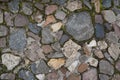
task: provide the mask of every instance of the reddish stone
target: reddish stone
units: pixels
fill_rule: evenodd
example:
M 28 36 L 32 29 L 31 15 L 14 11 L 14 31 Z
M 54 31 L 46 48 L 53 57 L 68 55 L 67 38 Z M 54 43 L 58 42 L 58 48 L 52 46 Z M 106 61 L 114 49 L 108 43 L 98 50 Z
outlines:
M 47 80 L 58 80 L 59 76 L 57 72 L 50 72 L 52 73 L 48 73 L 47 78 Z
M 48 24 L 56 22 L 56 20 L 54 16 L 52 15 L 48 15 L 50 16 L 47 16 L 44 24 L 43 25 L 43 26 L 47 26 Z
M 72 74 L 68 76 L 67 80 L 81 80 L 81 76 L 76 74 Z
M 53 51 L 52 47 L 49 45 L 43 45 L 42 48 L 44 53 L 47 54 Z
M 59 8 L 55 5 L 48 5 L 45 10 L 45 14 L 49 15 L 50 14 L 51 14 L 57 10 Z
M 81 73 L 87 70 L 88 68 L 88 64 L 87 63 L 83 63 L 79 65 L 78 70 L 80 73 Z

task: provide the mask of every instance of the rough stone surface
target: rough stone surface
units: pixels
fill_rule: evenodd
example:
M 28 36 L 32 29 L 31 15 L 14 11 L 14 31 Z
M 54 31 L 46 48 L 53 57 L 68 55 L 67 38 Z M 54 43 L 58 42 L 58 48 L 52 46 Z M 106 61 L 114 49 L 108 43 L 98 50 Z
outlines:
M 48 28 L 43 28 L 42 33 L 42 43 L 44 44 L 48 44 L 53 43 L 54 39 L 54 37 L 53 37 L 50 29 Z
M 15 80 L 15 74 L 9 73 L 5 73 L 1 75 L 0 78 L 0 79 L 5 80 Z
M 13 26 L 14 25 L 13 20 L 13 19 L 15 16 L 15 15 L 9 12 L 5 12 L 4 15 L 5 15 L 4 19 L 5 17 L 5 21 L 7 25 L 8 26 Z
M 95 15 L 95 23 L 98 23 L 103 24 L 103 22 L 102 15 Z
M 4 25 L 0 25 L 0 37 L 5 36 L 8 34 L 8 28 L 5 26 Z
M 49 15 L 46 17 L 45 24 L 44 22 L 43 26 L 46 26 L 52 23 L 55 23 L 56 21 L 55 17 L 53 15 Z
M 27 2 L 23 2 L 25 3 L 22 3 L 22 11 L 25 12 L 23 13 L 27 15 L 31 15 L 33 11 L 32 4 Z
M 83 75 L 83 80 L 98 80 L 97 75 L 97 70 L 94 68 L 91 69 L 84 73 L 83 73 L 82 77 Z
M 76 9 L 81 9 L 82 7 L 82 3 L 83 2 L 79 1 L 75 0 L 77 1 L 69 1 L 66 7 L 68 10 L 73 11 L 78 10 Z
M 28 27 L 32 33 L 33 32 L 35 34 L 39 34 L 41 30 L 41 27 L 37 26 L 37 24 L 29 23 Z
M 116 44 L 111 44 L 109 48 L 108 47 L 108 51 L 111 57 L 115 60 L 117 60 L 120 54 L 120 51 L 119 46 L 115 45 Z
M 10 34 L 9 45 L 10 48 L 17 51 L 23 51 L 26 45 L 27 41 L 26 42 L 26 37 L 25 30 L 24 29 L 20 29 Z
M 101 59 L 102 58 L 104 58 L 103 52 L 100 50 L 95 50 L 94 53 L 97 57 Z
M 7 43 L 6 38 L 0 38 L 0 48 L 4 48 L 8 45 L 5 44 Z
M 106 42 L 104 41 L 98 41 L 98 46 L 102 51 L 102 49 L 106 49 L 108 46 Z
M 98 65 L 98 60 L 94 58 L 90 57 L 92 58 L 88 58 L 88 60 L 86 62 L 90 64 L 92 66 L 97 67 Z
M 108 8 L 110 8 L 112 5 L 112 0 L 103 0 L 102 3 L 103 7 Z
M 99 74 L 99 79 L 102 80 L 109 80 L 109 77 L 107 75 L 103 74 Z
M 0 10 L 0 23 L 4 22 L 3 21 L 3 12 L 4 11 Z
M 16 13 L 19 11 L 19 6 L 20 0 L 12 0 L 9 4 L 8 2 L 8 7 L 11 12 Z
M 104 38 L 105 34 L 104 27 L 102 24 L 96 24 L 95 27 L 95 32 L 96 38 L 100 39 Z
M 27 17 L 21 14 L 17 14 L 14 21 L 15 26 L 21 27 L 22 26 L 28 25 L 28 21 L 29 22 Z
M 47 54 L 53 51 L 52 47 L 49 45 L 43 45 L 42 48 L 44 53 Z
M 113 11 L 111 10 L 105 10 L 103 11 L 102 12 L 102 13 L 104 17 L 104 18 L 107 22 L 112 23 L 116 21 L 116 17 Z
M 112 78 L 112 80 L 119 80 L 120 79 L 120 75 L 119 74 L 115 74 Z
M 37 79 L 40 80 L 45 80 L 45 74 L 40 74 L 36 75 Z
M 88 64 L 87 63 L 83 63 L 79 65 L 78 70 L 80 73 L 85 72 L 88 68 Z
M 59 23 L 56 23 L 52 25 L 51 26 L 53 32 L 58 32 L 56 31 L 60 30 L 61 26 L 62 28 L 63 23 L 61 22 L 57 22 Z
M 74 74 L 70 74 L 67 79 L 68 80 L 81 80 L 81 76 L 78 75 L 73 73 Z
M 64 5 L 64 3 L 68 0 L 53 0 L 51 1 L 59 5 Z
M 67 67 L 69 71 L 73 73 L 74 72 L 75 72 L 78 65 L 79 65 L 79 61 L 77 60 L 73 61 L 71 60 L 72 63 Z M 69 60 L 70 58 L 65 62 L 68 63 L 68 61 L 71 62 Z M 66 65 L 67 65 L 67 64 L 66 63 Z
M 31 64 L 31 69 L 34 74 L 43 74 L 48 73 L 50 69 L 49 68 L 45 62 L 44 60 L 40 59 L 40 60 L 35 62 Z
M 2 63 L 6 66 L 8 70 L 12 70 L 14 67 L 18 65 L 21 59 L 20 58 L 20 57 L 12 55 L 12 54 L 7 53 L 5 54 L 4 54 L 0 57 L 2 57 Z
M 110 44 L 111 43 L 118 45 L 119 47 L 120 45 L 119 41 L 120 39 L 116 34 L 115 32 L 110 32 L 106 34 L 106 38 Z
M 62 45 L 68 40 L 69 40 L 70 37 L 68 35 L 64 34 L 63 34 L 60 40 L 60 44 Z
M 59 8 L 55 5 L 48 5 L 45 10 L 45 14 L 49 15 L 50 14 L 51 14 L 57 10 Z
M 32 61 L 36 61 L 40 59 L 41 58 L 45 59 L 45 57 L 43 53 L 43 51 L 40 47 L 40 45 L 36 42 L 35 41 L 33 42 L 29 45 L 28 45 L 26 50 L 25 51 L 25 56 L 31 60 Z
M 120 73 L 120 61 L 119 59 L 116 63 L 115 67 Z
M 91 18 L 89 14 L 90 13 L 84 12 L 79 12 L 81 13 L 76 13 L 70 16 L 66 24 L 66 30 L 75 40 L 80 41 L 86 40 L 91 38 L 93 35 L 94 31 L 92 23 Z
M 47 80 L 58 80 L 59 76 L 57 72 L 53 71 L 55 72 L 48 73 L 47 78 Z
M 58 10 L 57 10 L 55 14 L 55 17 L 60 20 L 64 20 L 65 16 L 66 18 L 66 13 L 62 11 Z
M 20 70 L 18 74 L 20 78 L 24 79 L 25 80 L 35 80 L 35 78 L 33 74 L 34 73 L 29 72 L 31 71 L 25 70 Z
M 66 42 L 63 47 L 63 54 L 68 58 L 75 55 L 76 53 L 77 55 L 78 50 L 82 47 L 80 46 L 71 40 L 70 40 Z
M 56 70 L 63 66 L 65 63 L 65 59 L 60 58 L 58 59 L 50 59 L 50 61 L 48 63 L 49 66 Z
M 100 73 L 108 74 L 109 75 L 113 75 L 114 71 L 114 67 L 107 61 L 103 60 L 101 60 L 99 64 L 99 67 Z

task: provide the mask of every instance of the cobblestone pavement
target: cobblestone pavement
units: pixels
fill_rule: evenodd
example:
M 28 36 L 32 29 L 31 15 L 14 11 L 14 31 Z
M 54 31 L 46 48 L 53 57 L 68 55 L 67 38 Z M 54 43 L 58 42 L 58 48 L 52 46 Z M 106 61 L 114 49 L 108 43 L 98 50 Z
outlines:
M 0 0 L 0 80 L 120 80 L 120 22 L 120 0 Z

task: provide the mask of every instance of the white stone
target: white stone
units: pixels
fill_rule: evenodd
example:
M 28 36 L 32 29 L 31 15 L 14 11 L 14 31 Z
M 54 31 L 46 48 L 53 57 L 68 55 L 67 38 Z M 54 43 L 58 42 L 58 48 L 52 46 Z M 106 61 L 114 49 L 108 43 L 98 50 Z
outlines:
M 71 40 L 67 41 L 64 45 L 62 51 L 63 49 L 63 54 L 68 58 L 76 54 L 77 54 L 78 50 L 81 49 L 81 46 Z
M 36 40 L 32 39 L 34 38 L 29 37 L 27 39 L 27 45 L 29 45 Z
M 98 60 L 94 58 L 91 57 L 85 62 L 88 63 L 92 66 L 97 67 L 98 65 Z
M 74 11 L 78 9 L 81 9 L 82 7 L 82 2 L 80 1 L 72 1 L 68 2 L 68 4 L 66 8 L 70 10 L 70 11 Z
M 102 12 L 102 13 L 104 17 L 104 19 L 110 23 L 112 23 L 116 21 L 116 17 L 113 11 L 111 10 L 105 10 L 103 11 Z
M 53 32 L 57 32 L 59 29 L 60 31 L 60 29 L 62 26 L 63 25 L 62 22 L 60 22 L 53 24 L 51 27 Z
M 36 75 L 37 79 L 40 80 L 45 80 L 45 74 L 40 74 Z
M 13 54 L 6 53 L 2 55 L 2 63 L 6 66 L 8 70 L 12 70 L 14 67 L 18 65 L 21 60 L 21 58 L 17 56 L 11 55 Z
M 96 44 L 96 40 L 93 40 L 86 46 L 91 47 L 96 47 L 97 43 Z
M 107 44 L 105 41 L 98 41 L 98 46 L 102 51 L 102 49 L 106 49 L 108 45 Z
M 79 60 L 75 61 L 68 67 L 68 69 L 70 72 L 74 72 L 79 63 Z
M 119 46 L 118 46 L 115 44 L 111 44 L 109 48 L 108 47 L 108 51 L 111 57 L 115 60 L 117 60 L 120 54 L 120 51 Z

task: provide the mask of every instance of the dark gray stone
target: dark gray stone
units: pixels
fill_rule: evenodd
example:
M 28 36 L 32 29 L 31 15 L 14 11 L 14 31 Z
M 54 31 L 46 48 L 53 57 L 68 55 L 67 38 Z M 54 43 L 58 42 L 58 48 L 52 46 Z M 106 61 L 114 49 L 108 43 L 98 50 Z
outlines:
M 104 27 L 102 24 L 97 23 L 95 26 L 95 32 L 96 38 L 100 39 L 104 38 L 105 34 Z
M 63 5 L 67 0 L 53 0 L 51 1 L 59 5 Z
M 14 50 L 21 51 L 23 51 L 26 45 L 27 41 L 26 42 L 26 37 L 25 30 L 24 29 L 20 29 L 10 34 L 9 45 L 10 48 Z
M 20 0 L 10 0 L 12 1 L 8 3 L 8 7 L 11 12 L 16 13 L 19 11 L 19 6 Z
M 92 9 L 92 7 L 90 3 L 90 0 L 83 0 L 83 3 L 90 9 Z
M 59 42 L 54 42 L 56 43 L 52 44 L 52 48 L 56 51 L 61 51 L 61 47 Z
M 60 40 L 60 44 L 62 45 L 67 41 L 68 41 L 70 37 L 68 35 L 64 34 L 64 36 L 63 34 Z
M 31 71 L 26 70 L 22 70 L 24 69 L 20 70 L 18 74 L 21 79 L 26 80 L 35 80 L 35 78 L 33 74 L 34 73 L 29 72 Z
M 0 0 L 0 2 L 7 2 L 11 0 L 9 0 Z
M 105 58 L 113 64 L 114 62 L 110 55 L 106 52 L 104 54 Z
M 54 38 L 53 37 L 50 29 L 48 28 L 43 28 L 42 31 L 42 43 L 45 44 L 49 44 L 54 42 Z
M 85 12 L 81 12 L 79 13 L 75 13 L 71 15 L 68 19 L 67 23 L 66 24 L 66 30 L 75 40 L 80 41 L 86 40 L 90 39 L 93 35 L 94 34 L 94 30 L 90 15 L 89 13 Z
M 102 80 L 109 80 L 110 79 L 107 75 L 103 74 L 99 74 L 99 79 Z
M 17 14 L 15 18 L 14 25 L 15 23 L 15 26 L 19 27 L 28 25 L 29 22 L 27 17 L 21 14 Z
M 50 69 L 49 68 L 47 64 L 46 64 L 44 60 L 40 59 L 40 60 L 35 62 L 31 64 L 31 69 L 34 74 L 43 74 L 48 73 Z
M 112 0 L 102 0 L 102 3 L 103 7 L 108 8 L 110 8 L 112 5 Z
M 63 58 L 64 57 L 63 53 L 59 52 L 54 52 L 56 53 L 51 53 L 46 57 L 51 58 Z
M 39 34 L 41 30 L 41 27 L 37 26 L 37 24 L 29 23 L 28 27 L 32 33 L 33 32 L 35 34 Z
M 109 62 L 105 60 L 101 60 L 99 64 L 99 67 L 100 73 L 108 74 L 109 75 L 113 75 L 114 71 L 114 68 Z

